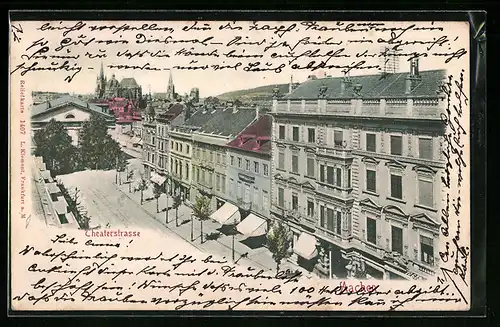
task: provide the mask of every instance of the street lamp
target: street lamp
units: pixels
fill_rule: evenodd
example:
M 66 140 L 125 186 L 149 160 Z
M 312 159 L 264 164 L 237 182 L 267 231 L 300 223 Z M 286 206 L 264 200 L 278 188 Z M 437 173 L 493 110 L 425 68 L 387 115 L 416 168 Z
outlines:
M 193 241 L 194 233 L 194 220 L 193 213 L 191 213 L 191 242 Z
M 165 189 L 166 199 L 166 203 L 165 216 L 166 224 L 168 224 L 168 208 L 169 210 L 168 203 L 168 177 L 165 181 Z

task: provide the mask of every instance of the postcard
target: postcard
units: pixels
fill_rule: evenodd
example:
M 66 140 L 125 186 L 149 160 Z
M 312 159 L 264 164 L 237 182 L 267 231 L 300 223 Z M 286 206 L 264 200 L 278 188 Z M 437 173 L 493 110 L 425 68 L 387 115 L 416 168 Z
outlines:
M 462 311 L 470 309 L 470 114 L 469 23 L 455 21 L 264 21 L 10 20 L 10 139 L 9 300 L 12 311 L 202 310 L 329 311 Z

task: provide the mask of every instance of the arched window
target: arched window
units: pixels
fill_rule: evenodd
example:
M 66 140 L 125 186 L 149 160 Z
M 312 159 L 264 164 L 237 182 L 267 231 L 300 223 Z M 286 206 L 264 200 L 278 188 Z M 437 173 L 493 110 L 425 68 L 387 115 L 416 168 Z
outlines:
M 70 113 L 66 115 L 65 118 L 66 119 L 73 119 L 76 117 L 72 114 Z

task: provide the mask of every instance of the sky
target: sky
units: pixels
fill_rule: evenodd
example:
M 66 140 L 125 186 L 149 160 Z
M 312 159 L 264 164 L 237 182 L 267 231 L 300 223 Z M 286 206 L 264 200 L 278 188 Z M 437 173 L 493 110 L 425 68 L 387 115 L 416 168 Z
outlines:
M 292 70 L 286 58 L 271 58 L 271 54 L 286 55 L 291 47 L 280 46 L 264 51 L 266 46 L 285 42 L 290 46 L 297 44 L 294 50 L 295 54 L 318 51 L 323 54 L 343 48 L 350 58 L 331 58 L 329 64 L 347 65 L 356 60 L 355 55 L 365 52 L 379 53 L 381 45 L 376 41 L 381 38 L 390 39 L 390 31 L 356 32 L 312 30 L 300 22 L 186 22 L 179 21 L 155 22 L 138 22 L 124 21 L 102 22 L 88 21 L 80 22 L 50 22 L 22 22 L 23 35 L 18 43 L 11 36 L 11 72 L 19 65 L 29 66 L 36 62 L 39 67 L 51 67 L 50 62 L 55 62 L 55 68 L 66 59 L 28 57 L 41 48 L 48 47 L 48 51 L 42 55 L 79 56 L 79 59 L 69 59 L 69 66 L 82 68 L 70 83 L 63 80 L 74 71 L 29 71 L 23 77 L 30 90 L 78 93 L 94 93 L 101 63 L 108 78 L 114 73 L 118 80 L 127 77 L 133 77 L 146 93 L 166 92 L 171 70 L 177 94 L 188 93 L 193 86 L 199 88 L 201 97 L 215 96 L 226 92 L 273 84 L 289 83 L 292 76 L 295 83 L 305 81 L 310 74 L 321 75 L 342 76 L 341 68 L 324 69 L 313 72 L 306 70 Z M 468 46 L 468 35 L 464 32 L 467 26 L 462 23 L 442 23 L 418 22 L 418 26 L 442 26 L 444 31 L 422 31 L 408 30 L 400 39 L 406 42 L 435 40 L 446 36 L 450 41 L 442 45 L 434 45 L 432 50 L 449 51 Z M 288 64 L 279 72 L 246 72 L 242 68 L 255 61 L 270 62 L 273 68 L 283 63 Z M 202 70 L 178 70 L 174 66 L 233 65 L 239 61 L 243 64 L 238 70 L 228 69 L 216 71 L 212 69 Z M 420 70 L 441 69 L 446 68 L 443 57 L 420 58 Z M 123 53 L 145 52 L 167 54 L 170 58 L 153 58 L 146 54 L 141 58 L 135 57 L 127 60 Z M 156 71 L 120 69 L 107 67 L 113 65 L 143 66 L 147 64 L 162 70 Z M 239 54 L 265 55 L 265 58 L 227 58 L 222 55 L 232 50 Z M 220 57 L 175 55 L 182 48 L 186 51 L 208 54 L 215 50 Z M 401 46 L 403 52 L 424 51 L 428 45 L 411 45 Z M 294 62 L 304 66 L 313 59 L 319 62 L 323 58 L 299 58 Z M 120 42 L 124 40 L 129 44 L 96 44 L 95 40 L 112 40 Z M 351 71 L 351 76 L 379 72 L 375 69 Z M 400 23 L 385 23 L 385 27 L 408 27 L 412 22 Z M 409 63 L 404 59 L 399 59 L 400 71 L 409 71 Z M 335 28 L 336 22 L 316 22 L 316 26 Z M 364 58 L 366 65 L 380 64 L 380 59 Z M 241 37 L 240 41 L 254 44 L 227 44 L 236 37 Z M 165 30 L 136 30 L 146 23 L 148 28 L 155 24 L 153 29 L 163 28 Z M 107 57 L 90 59 L 88 54 L 95 55 L 105 53 Z M 91 31 L 90 27 L 115 26 L 107 29 Z M 371 40 L 372 43 L 348 43 L 354 40 Z M 188 41 L 205 40 L 213 38 L 203 44 Z M 68 28 L 82 26 L 80 29 L 68 32 Z M 86 46 L 82 43 L 93 38 L 93 42 Z M 219 28 L 231 25 L 232 30 Z M 200 30 L 209 26 L 210 30 Z M 22 68 L 14 73 L 20 74 Z

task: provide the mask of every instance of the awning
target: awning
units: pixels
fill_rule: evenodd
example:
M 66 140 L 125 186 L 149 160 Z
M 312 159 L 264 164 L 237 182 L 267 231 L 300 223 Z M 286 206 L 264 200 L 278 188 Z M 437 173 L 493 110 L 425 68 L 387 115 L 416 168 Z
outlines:
M 53 202 L 53 206 L 57 214 L 66 214 L 67 212 L 67 204 L 65 200 L 63 199 L 58 200 L 60 201 Z
M 134 144 L 138 144 L 140 140 L 140 138 L 138 137 L 132 137 L 132 138 L 130 142 L 130 143 Z
M 240 214 L 238 209 L 239 208 L 234 205 L 228 202 L 227 202 L 209 217 L 214 220 L 215 220 L 221 224 L 224 225 L 234 224 L 240 221 Z
M 60 189 L 59 188 L 55 182 L 51 182 L 53 183 L 47 183 L 46 185 L 49 192 L 49 194 L 60 193 Z
M 136 144 L 141 145 L 143 144 L 143 141 L 141 137 Z
M 267 230 L 267 221 L 261 218 L 260 218 L 253 214 L 250 214 L 236 226 L 236 229 L 242 234 L 248 237 L 253 237 L 260 236 L 266 234 Z
M 312 235 L 305 233 L 301 233 L 293 249 L 295 253 L 307 260 L 310 260 L 317 256 L 318 254 L 316 246 L 317 242 L 316 238 Z
M 44 170 L 40 172 L 42 178 L 44 179 L 48 179 L 50 180 L 51 178 L 50 171 L 48 170 Z
M 151 175 L 151 176 L 150 180 L 154 183 L 161 186 L 165 182 L 166 178 L 167 177 L 165 177 L 153 172 Z

